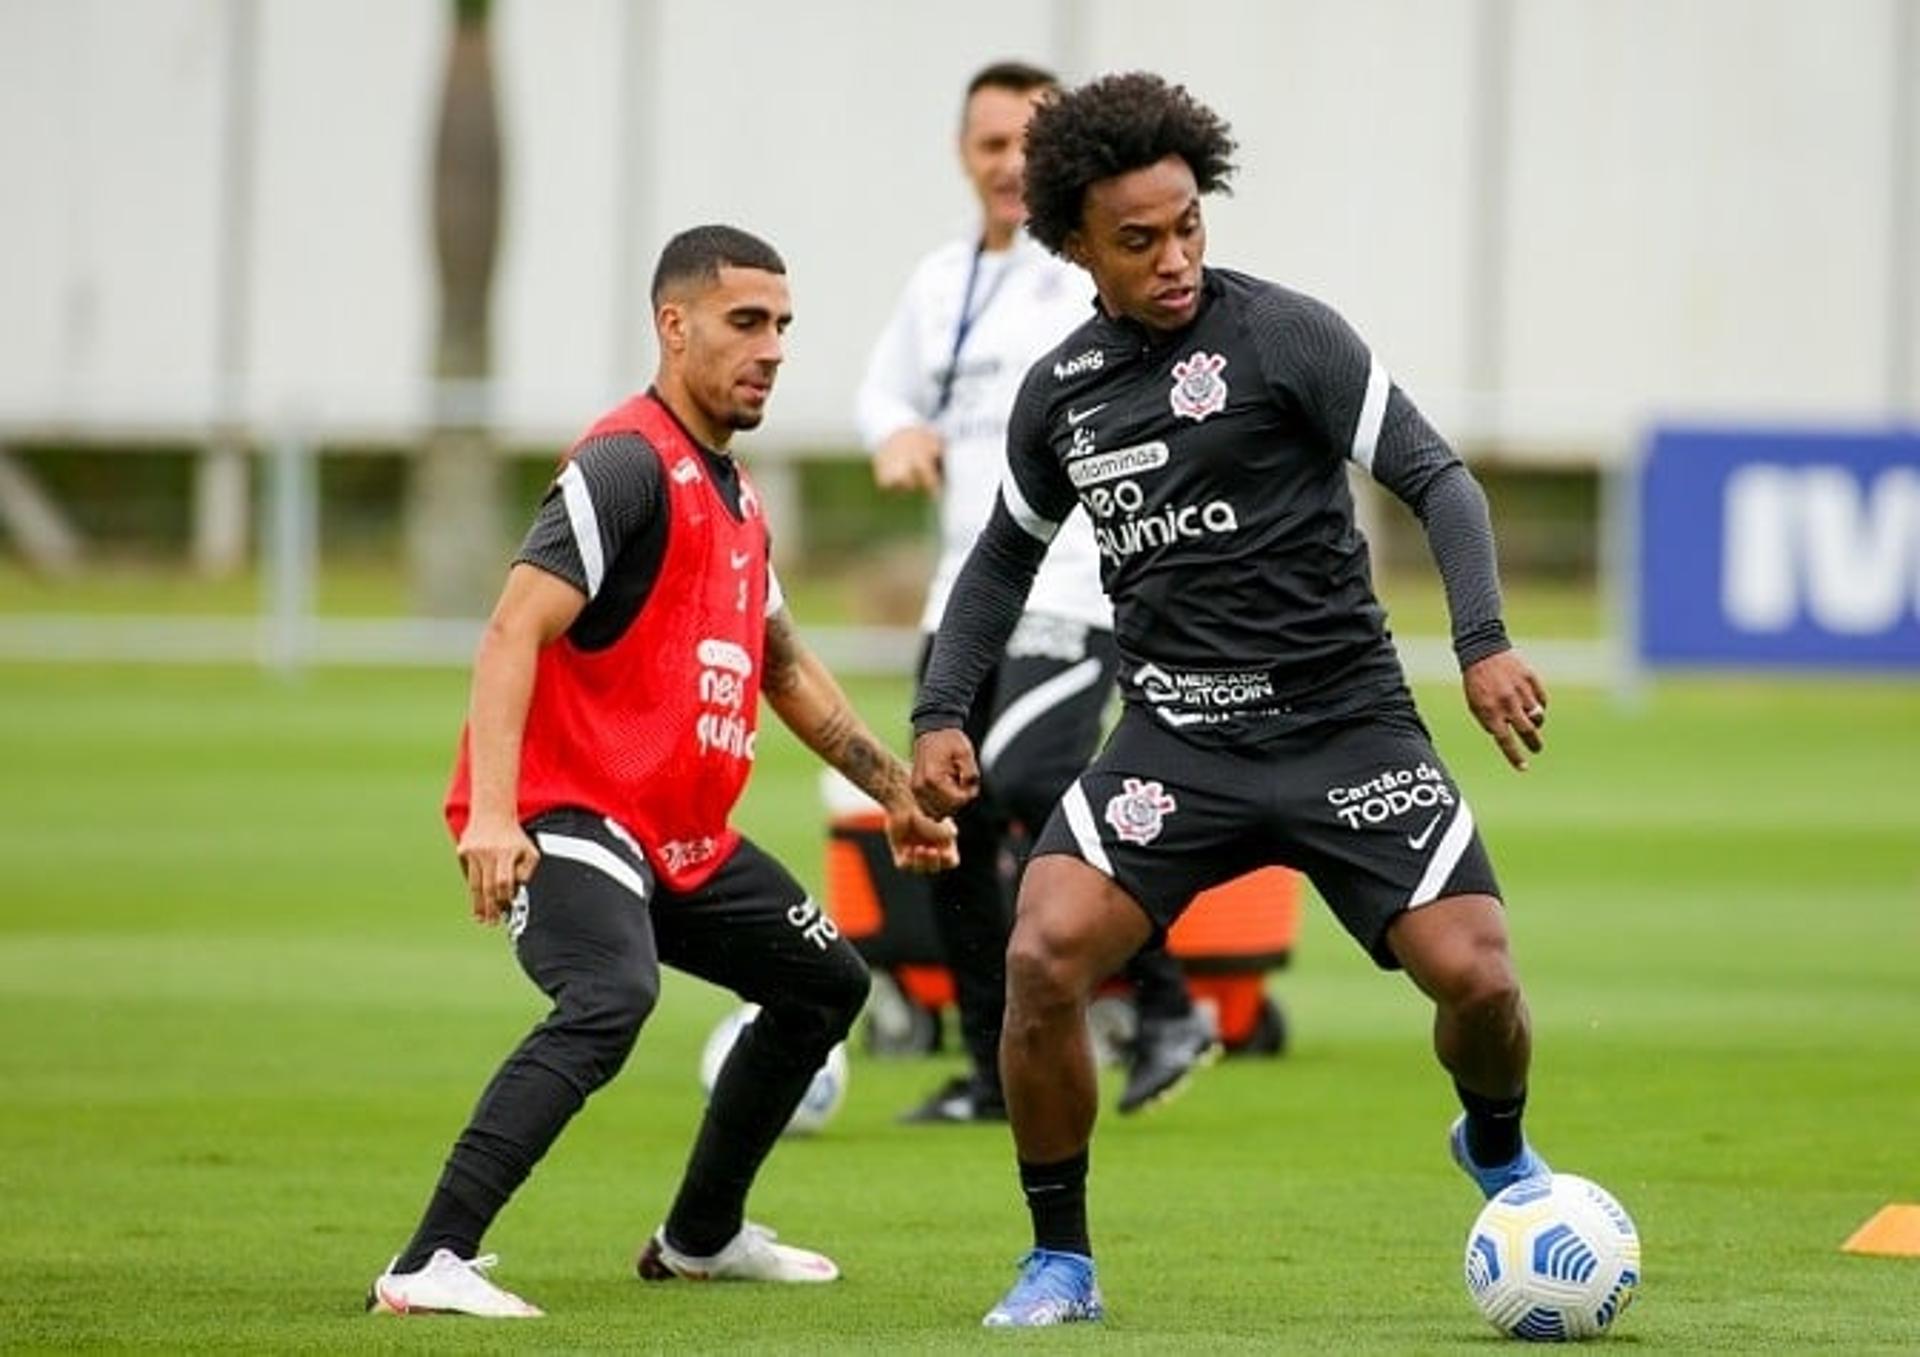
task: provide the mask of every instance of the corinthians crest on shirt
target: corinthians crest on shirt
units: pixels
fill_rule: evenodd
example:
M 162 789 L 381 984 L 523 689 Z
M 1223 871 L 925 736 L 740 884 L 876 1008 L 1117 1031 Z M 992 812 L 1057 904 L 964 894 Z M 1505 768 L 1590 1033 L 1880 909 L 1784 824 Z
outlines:
M 1123 789 L 1108 801 L 1103 815 L 1120 840 L 1141 845 L 1150 843 L 1161 834 L 1165 817 L 1178 809 L 1177 801 L 1158 781 L 1130 778 L 1123 779 Z
M 1174 415 L 1199 422 L 1225 408 L 1229 392 L 1227 384 L 1221 374 L 1227 363 L 1226 356 L 1197 351 L 1173 367 L 1170 403 Z

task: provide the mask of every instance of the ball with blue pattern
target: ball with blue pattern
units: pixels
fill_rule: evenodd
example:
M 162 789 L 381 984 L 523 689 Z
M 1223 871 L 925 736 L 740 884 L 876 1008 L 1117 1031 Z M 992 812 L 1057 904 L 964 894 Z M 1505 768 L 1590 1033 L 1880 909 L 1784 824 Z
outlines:
M 1573 1341 L 1605 1334 L 1632 1301 L 1641 1276 L 1641 1246 L 1636 1226 L 1619 1201 L 1598 1185 L 1574 1174 L 1555 1174 L 1514 1184 L 1488 1201 L 1468 1233 L 1464 1262 L 1466 1287 L 1482 1314 L 1503 1334 L 1527 1341 Z

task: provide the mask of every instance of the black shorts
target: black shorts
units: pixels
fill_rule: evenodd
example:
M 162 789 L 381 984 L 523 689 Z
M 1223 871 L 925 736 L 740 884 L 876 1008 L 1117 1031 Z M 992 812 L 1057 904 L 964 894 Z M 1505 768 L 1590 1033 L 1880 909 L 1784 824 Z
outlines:
M 1034 856 L 1058 852 L 1080 858 L 1109 876 L 1144 908 L 1161 936 L 1197 893 L 1262 866 L 1284 865 L 1305 873 L 1348 931 L 1383 968 L 1398 965 L 1384 941 L 1388 925 L 1405 910 L 1457 894 L 1500 894 L 1470 810 L 1413 709 L 1397 707 L 1361 720 L 1321 723 L 1243 750 L 1200 748 L 1131 706 L 1103 752 L 1067 792 L 1039 838 Z

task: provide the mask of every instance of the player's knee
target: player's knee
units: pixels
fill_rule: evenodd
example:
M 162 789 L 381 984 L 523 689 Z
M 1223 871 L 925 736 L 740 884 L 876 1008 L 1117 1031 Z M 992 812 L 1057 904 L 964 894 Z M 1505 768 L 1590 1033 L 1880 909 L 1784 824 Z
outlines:
M 767 1034 L 781 1044 L 810 1055 L 821 1055 L 848 1035 L 867 1000 L 871 978 L 863 962 L 850 949 L 844 961 L 821 969 L 811 980 L 804 994 L 790 994 L 764 1006 L 762 1017 L 767 1021 Z
M 1506 1025 L 1522 1010 L 1522 996 L 1518 979 L 1505 948 L 1475 950 L 1448 978 L 1445 994 L 1447 1003 L 1462 1020 L 1479 1025 Z
M 584 1058 L 584 1076 L 591 1088 L 610 1080 L 623 1066 L 658 999 L 659 988 L 657 976 L 638 976 L 598 982 L 585 994 L 570 997 L 566 1024 Z
M 851 1030 L 866 1002 L 870 991 L 871 977 L 866 965 L 858 963 L 836 968 L 821 992 L 820 1005 L 825 1026 L 834 1043 L 844 1039 Z
M 1087 988 L 1081 969 L 1067 950 L 1061 947 L 1042 929 L 1022 926 L 1016 928 L 1009 942 L 1006 959 L 1010 1009 L 1022 1012 L 1042 1012 L 1071 1006 L 1079 1000 Z

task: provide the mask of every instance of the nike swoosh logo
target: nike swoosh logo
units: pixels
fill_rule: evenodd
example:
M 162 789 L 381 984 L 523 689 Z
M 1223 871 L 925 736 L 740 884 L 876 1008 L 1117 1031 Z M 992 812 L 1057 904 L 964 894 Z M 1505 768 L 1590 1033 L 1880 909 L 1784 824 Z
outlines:
M 1409 847 L 1417 852 L 1424 849 L 1434 830 L 1444 815 L 1444 812 L 1437 812 L 1424 829 L 1418 836 L 1409 836 L 1407 840 Z
M 744 568 L 751 559 L 750 552 L 730 552 L 730 560 L 732 567 L 737 570 Z
M 1067 412 L 1066 417 L 1070 426 L 1076 427 L 1096 414 L 1111 402 L 1102 402 L 1084 410 L 1075 411 L 1070 408 Z

